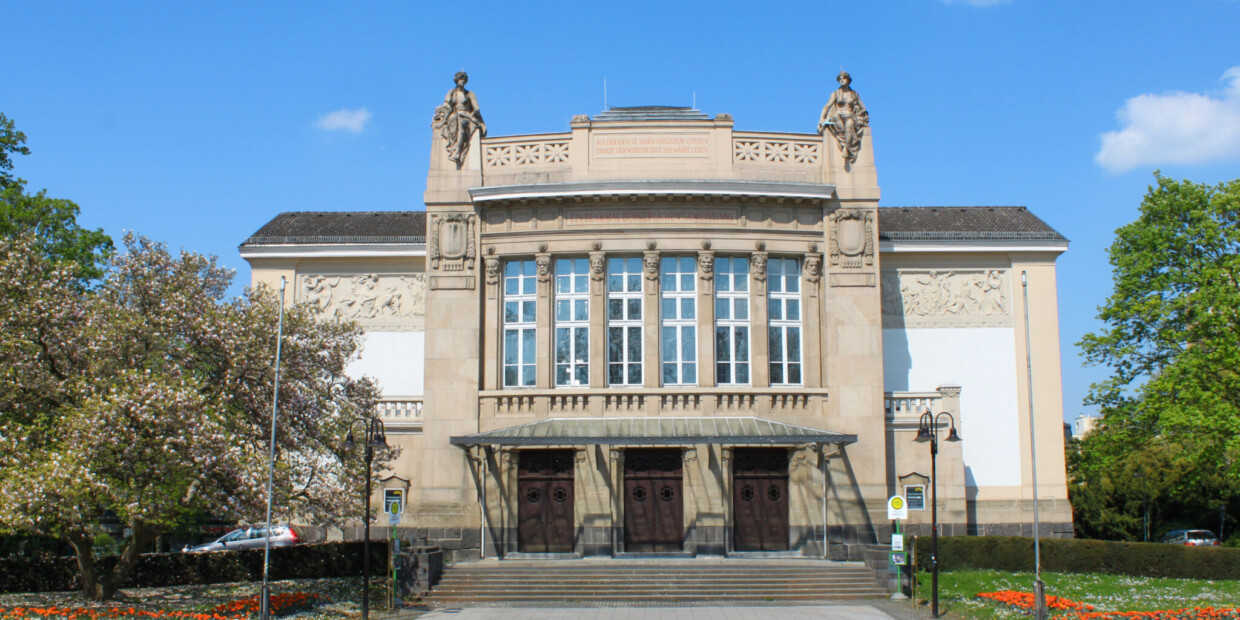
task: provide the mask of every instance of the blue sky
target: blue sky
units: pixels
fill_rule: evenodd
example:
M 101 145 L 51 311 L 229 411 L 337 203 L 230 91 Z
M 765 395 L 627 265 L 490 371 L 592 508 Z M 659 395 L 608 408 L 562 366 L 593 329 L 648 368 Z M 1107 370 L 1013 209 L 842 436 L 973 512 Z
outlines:
M 276 213 L 287 210 L 421 210 L 433 114 L 457 70 L 467 69 L 492 135 L 566 131 L 571 116 L 601 112 L 606 79 L 609 105 L 691 105 L 711 114 L 731 113 L 739 130 L 812 132 L 839 69 L 846 68 L 870 111 L 883 205 L 1025 205 L 1073 241 L 1058 263 L 1066 418 L 1076 417 L 1089 384 L 1106 376 L 1102 370 L 1082 368 L 1074 342 L 1099 326 L 1094 314 L 1112 287 L 1105 251 L 1116 228 L 1134 219 L 1155 168 L 1168 176 L 1212 183 L 1240 176 L 1240 2 L 1232 0 L 777 2 L 619 2 L 597 3 L 337 2 L 3 2 L 7 30 L 0 38 L 0 107 L 27 134 L 32 156 L 17 159 L 15 174 L 81 206 L 80 222 L 119 237 L 129 229 L 186 249 L 215 255 L 249 281 L 236 246 Z

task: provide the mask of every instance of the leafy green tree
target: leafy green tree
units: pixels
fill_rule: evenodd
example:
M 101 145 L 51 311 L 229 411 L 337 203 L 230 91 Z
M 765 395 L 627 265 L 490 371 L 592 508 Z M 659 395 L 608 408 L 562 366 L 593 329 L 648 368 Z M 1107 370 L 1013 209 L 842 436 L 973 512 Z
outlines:
M 0 386 L 0 528 L 61 537 L 75 549 L 84 595 L 99 601 L 111 598 L 132 572 L 141 551 L 158 536 L 190 516 L 209 511 L 256 523 L 264 518 L 275 340 L 279 300 L 267 287 L 249 291 L 242 299 L 224 299 L 233 275 L 210 258 L 190 253 L 172 254 L 161 244 L 128 234 L 125 253 L 114 258 L 101 284 L 91 289 L 75 287 L 72 267 L 47 258 L 30 236 L 0 242 L 0 354 L 10 361 Z M 275 479 L 276 516 L 329 524 L 357 514 L 362 459 L 342 453 L 341 442 L 355 418 L 371 411 L 378 391 L 370 381 L 353 379 L 344 370 L 361 345 L 363 332 L 354 324 L 318 321 L 310 308 L 295 306 L 286 311 L 282 347 L 280 410 Z M 104 515 L 118 518 L 133 534 L 124 544 L 114 569 L 102 573 L 96 566 L 94 544 Z
M 26 193 L 26 181 L 12 176 L 13 163 L 9 154 L 29 155 L 30 151 L 25 145 L 26 135 L 17 130 L 13 121 L 0 112 L 0 236 L 11 237 L 31 234 L 37 241 L 37 247 L 45 254 L 57 260 L 76 264 L 75 276 L 80 280 L 96 279 L 102 275 L 102 265 L 113 252 L 112 240 L 99 229 L 91 230 L 80 227 L 75 220 L 80 212 L 78 205 L 68 200 L 48 197 L 46 190 L 33 194 Z
M 1082 338 L 1080 345 L 1088 362 L 1110 368 L 1111 378 L 1093 386 L 1086 402 L 1099 406 L 1104 418 L 1099 428 L 1083 442 L 1075 474 L 1083 485 L 1102 484 L 1107 478 L 1120 485 L 1119 475 L 1144 453 L 1160 451 L 1146 481 L 1173 479 L 1166 499 L 1183 504 L 1214 503 L 1240 494 L 1240 331 L 1240 179 L 1212 186 L 1156 176 L 1156 184 L 1148 189 L 1137 220 L 1117 230 L 1109 255 L 1114 274 L 1114 291 L 1098 314 L 1105 328 Z

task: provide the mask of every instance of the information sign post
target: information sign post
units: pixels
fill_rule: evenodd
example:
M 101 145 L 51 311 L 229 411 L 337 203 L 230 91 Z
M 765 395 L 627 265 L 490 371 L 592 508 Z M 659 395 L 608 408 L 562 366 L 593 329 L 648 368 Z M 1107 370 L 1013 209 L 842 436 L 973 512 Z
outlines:
M 904 540 L 900 522 L 907 519 L 908 513 L 907 502 L 904 497 L 895 494 L 889 498 L 887 506 L 888 510 L 888 518 L 894 522 L 894 532 L 891 537 L 891 550 L 889 554 L 889 565 L 893 568 L 896 575 L 896 591 L 891 595 L 891 599 L 902 600 L 909 598 L 903 593 L 903 568 L 907 563 L 907 555 L 904 551 Z

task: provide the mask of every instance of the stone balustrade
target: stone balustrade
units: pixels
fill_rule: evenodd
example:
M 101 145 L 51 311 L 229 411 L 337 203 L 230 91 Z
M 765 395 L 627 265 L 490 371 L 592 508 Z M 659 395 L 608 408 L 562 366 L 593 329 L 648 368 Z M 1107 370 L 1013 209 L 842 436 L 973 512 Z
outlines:
M 820 136 L 799 134 L 744 132 L 735 132 L 732 139 L 734 165 L 739 167 L 783 165 L 792 166 L 821 166 L 823 142 Z
M 388 429 L 395 430 L 412 430 L 421 429 L 423 422 L 423 398 L 402 398 L 381 400 L 376 403 L 376 414 Z
M 483 414 L 496 416 L 581 417 L 685 415 L 822 415 L 826 412 L 827 393 L 825 389 L 801 388 L 771 388 L 676 387 L 672 388 L 637 388 L 518 390 L 484 391 L 478 395 Z
M 569 152 L 572 134 L 548 134 L 546 135 L 513 137 L 507 138 L 488 138 L 483 140 L 484 160 L 487 169 L 508 169 L 522 167 L 565 166 L 569 165 Z

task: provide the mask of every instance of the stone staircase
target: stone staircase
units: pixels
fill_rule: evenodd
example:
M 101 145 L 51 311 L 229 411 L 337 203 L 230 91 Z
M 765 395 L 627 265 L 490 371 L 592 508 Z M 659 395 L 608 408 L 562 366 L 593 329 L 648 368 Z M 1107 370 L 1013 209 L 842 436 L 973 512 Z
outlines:
M 730 559 L 657 560 L 645 559 L 512 560 L 463 563 L 449 567 L 424 602 L 433 607 L 473 605 L 571 605 L 592 606 L 746 604 L 791 604 L 815 601 L 886 597 L 888 592 L 876 582 L 874 573 L 858 562 L 835 562 L 823 560 L 764 560 Z

